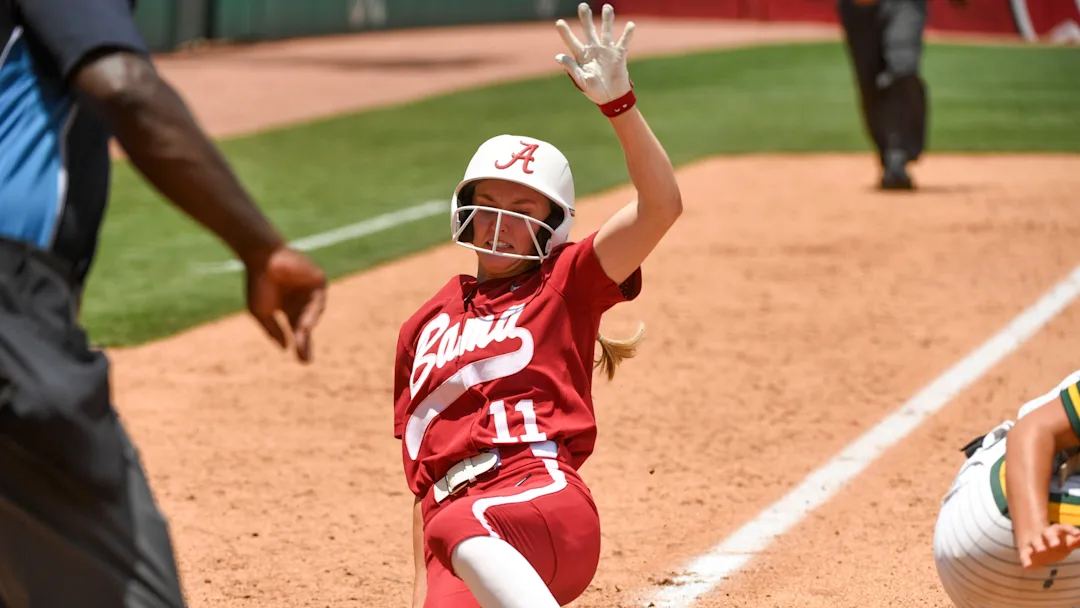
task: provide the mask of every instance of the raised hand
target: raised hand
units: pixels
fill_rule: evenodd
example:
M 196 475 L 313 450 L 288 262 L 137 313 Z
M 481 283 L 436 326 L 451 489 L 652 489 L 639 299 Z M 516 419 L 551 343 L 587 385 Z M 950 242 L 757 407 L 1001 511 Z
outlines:
M 627 51 L 636 27 L 632 21 L 627 24 L 618 42 L 614 42 L 614 8 L 606 3 L 603 7 L 601 33 L 597 32 L 589 5 L 581 2 L 578 7 L 578 13 L 583 32 L 584 44 L 577 38 L 565 20 L 558 19 L 556 26 L 571 55 L 559 53 L 555 58 L 590 100 L 601 106 L 626 96 L 632 88 L 627 66 Z

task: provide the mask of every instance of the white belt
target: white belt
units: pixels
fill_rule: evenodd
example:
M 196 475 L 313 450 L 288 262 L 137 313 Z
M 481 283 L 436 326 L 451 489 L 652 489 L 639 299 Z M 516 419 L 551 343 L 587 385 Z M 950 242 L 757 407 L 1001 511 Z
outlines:
M 491 450 L 465 459 L 452 466 L 445 476 L 436 481 L 433 487 L 436 503 L 440 503 L 447 498 L 457 492 L 470 483 L 474 482 L 478 476 L 495 468 L 500 464 L 500 458 L 497 450 Z
M 433 488 L 436 503 L 440 503 L 474 481 L 481 475 L 498 467 L 501 463 L 500 453 L 496 447 L 471 457 L 468 457 L 452 466 L 443 477 L 435 481 Z M 554 442 L 549 440 L 540 442 L 529 444 L 532 455 L 538 458 L 545 458 L 554 459 L 558 457 L 558 445 Z

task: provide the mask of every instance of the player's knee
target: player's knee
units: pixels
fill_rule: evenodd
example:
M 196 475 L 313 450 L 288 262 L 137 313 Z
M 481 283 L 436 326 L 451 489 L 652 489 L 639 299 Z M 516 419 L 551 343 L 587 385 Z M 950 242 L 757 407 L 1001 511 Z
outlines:
M 908 71 L 904 69 L 896 70 L 890 69 L 879 74 L 876 82 L 877 87 L 880 91 L 904 89 L 915 90 L 919 85 L 919 75 L 913 71 Z
M 895 49 L 885 53 L 885 73 L 892 82 L 896 82 L 908 78 L 917 78 L 919 70 L 919 53 L 917 49 Z

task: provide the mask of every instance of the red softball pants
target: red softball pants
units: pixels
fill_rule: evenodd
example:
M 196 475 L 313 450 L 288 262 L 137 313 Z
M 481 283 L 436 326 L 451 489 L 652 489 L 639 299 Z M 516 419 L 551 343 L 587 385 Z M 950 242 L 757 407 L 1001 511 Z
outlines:
M 456 546 L 466 539 L 478 536 L 489 536 L 502 539 L 519 551 L 538 573 L 560 605 L 569 603 L 585 591 L 596 572 L 600 550 L 600 529 L 598 513 L 590 492 L 575 470 L 559 459 L 537 457 L 526 449 L 503 459 L 499 468 L 480 477 L 471 485 L 437 504 L 431 491 L 423 501 L 427 594 L 424 608 L 480 608 L 463 581 L 454 575 L 451 557 Z

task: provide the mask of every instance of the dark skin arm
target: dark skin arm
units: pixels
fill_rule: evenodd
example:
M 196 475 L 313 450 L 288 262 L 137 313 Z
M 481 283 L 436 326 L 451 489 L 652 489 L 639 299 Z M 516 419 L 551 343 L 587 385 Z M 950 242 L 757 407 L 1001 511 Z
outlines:
M 1070 425 L 1066 412 L 1059 402 L 1052 402 L 1041 406 L 1019 420 L 1007 435 L 1006 464 L 1006 489 L 1009 509 L 1022 567 L 1037 568 L 1061 561 L 1080 545 L 1080 530 L 1074 526 L 1050 523 L 1048 515 L 1048 489 L 1053 473 L 1053 462 L 1056 452 L 1080 445 L 1080 440 Z
M 275 316 L 279 310 L 287 317 L 298 359 L 307 363 L 311 357 L 311 334 L 326 304 L 326 279 L 322 270 L 304 255 L 287 247 L 285 242 L 247 194 L 221 154 L 199 126 L 177 92 L 159 76 L 149 61 L 137 54 L 119 50 L 99 52 L 85 60 L 72 74 L 72 83 L 90 105 L 103 116 L 133 164 L 147 180 L 180 209 L 227 244 L 246 267 L 248 309 L 274 341 L 284 348 L 288 341 Z

